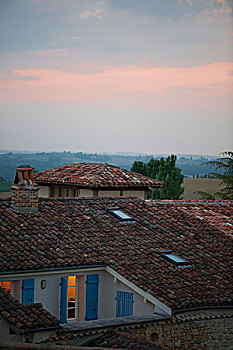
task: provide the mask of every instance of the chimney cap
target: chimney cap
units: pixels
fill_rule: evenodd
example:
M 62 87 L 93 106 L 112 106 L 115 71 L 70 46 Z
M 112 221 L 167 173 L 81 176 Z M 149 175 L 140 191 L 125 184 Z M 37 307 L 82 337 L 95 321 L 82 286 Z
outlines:
M 18 183 L 24 184 L 31 185 L 35 183 L 34 179 L 33 170 L 32 168 L 18 168 L 16 171 L 16 175 L 15 177 L 14 184 L 20 184 Z

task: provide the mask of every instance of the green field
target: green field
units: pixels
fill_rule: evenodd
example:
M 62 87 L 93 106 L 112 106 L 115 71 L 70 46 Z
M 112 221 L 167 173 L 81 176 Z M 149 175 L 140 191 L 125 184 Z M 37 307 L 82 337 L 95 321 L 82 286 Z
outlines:
M 0 183 L 0 192 L 9 192 L 12 184 L 12 182 L 4 182 Z

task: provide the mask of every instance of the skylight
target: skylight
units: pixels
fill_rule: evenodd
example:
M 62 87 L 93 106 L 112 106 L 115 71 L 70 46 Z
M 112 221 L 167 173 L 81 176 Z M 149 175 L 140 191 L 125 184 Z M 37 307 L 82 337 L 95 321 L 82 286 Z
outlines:
M 177 266 L 190 266 L 190 263 L 182 258 L 176 255 L 169 251 L 165 252 L 160 252 L 160 254 L 170 262 L 176 265 Z
M 113 207 L 105 209 L 121 221 L 123 222 L 128 221 L 134 221 L 134 219 L 127 214 L 125 213 L 117 207 Z

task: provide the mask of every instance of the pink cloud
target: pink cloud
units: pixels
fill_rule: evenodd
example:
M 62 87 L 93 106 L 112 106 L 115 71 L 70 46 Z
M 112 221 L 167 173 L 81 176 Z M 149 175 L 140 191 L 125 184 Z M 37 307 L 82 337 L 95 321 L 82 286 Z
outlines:
M 55 57 L 66 56 L 68 53 L 69 52 L 65 49 L 50 49 L 52 50 L 48 50 L 38 51 L 39 54 L 42 55 L 50 56 Z
M 94 102 L 132 105 L 136 105 L 144 107 L 178 107 L 196 105 L 207 106 L 222 106 L 231 105 L 232 89 L 233 89 L 232 78 L 229 73 L 232 69 L 232 64 L 228 62 L 221 62 L 195 67 L 158 67 L 124 66 L 101 67 L 100 71 L 83 74 L 43 68 L 39 68 L 20 70 L 16 70 L 12 73 L 19 80 L 0 81 L 0 104 L 19 103 L 29 104 L 34 103 L 42 103 L 79 102 L 90 103 Z M 28 80 L 27 77 L 34 77 L 38 79 Z
M 102 18 L 100 15 L 103 11 L 103 9 L 98 9 L 94 11 L 87 11 L 80 15 L 80 17 L 85 19 L 91 17 L 95 17 L 99 19 L 103 19 Z

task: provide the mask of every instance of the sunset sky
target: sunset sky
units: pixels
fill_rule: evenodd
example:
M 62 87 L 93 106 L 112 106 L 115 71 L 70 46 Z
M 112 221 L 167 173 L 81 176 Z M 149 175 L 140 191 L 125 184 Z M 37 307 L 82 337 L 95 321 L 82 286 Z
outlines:
M 24 0 L 0 0 L 0 149 L 50 151 L 116 152 L 205 154 L 216 155 L 223 151 L 233 149 L 233 29 L 232 20 L 233 2 L 228 0 Z

